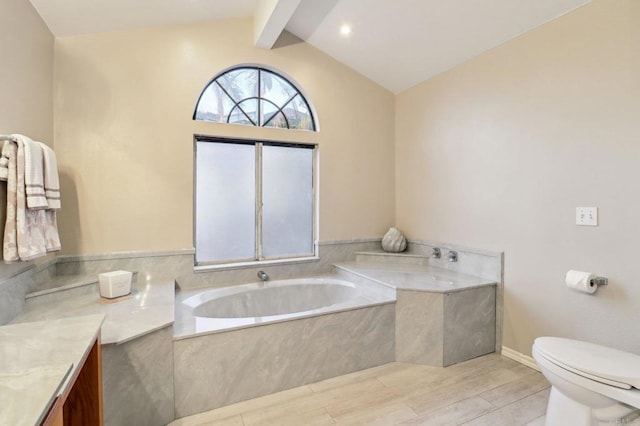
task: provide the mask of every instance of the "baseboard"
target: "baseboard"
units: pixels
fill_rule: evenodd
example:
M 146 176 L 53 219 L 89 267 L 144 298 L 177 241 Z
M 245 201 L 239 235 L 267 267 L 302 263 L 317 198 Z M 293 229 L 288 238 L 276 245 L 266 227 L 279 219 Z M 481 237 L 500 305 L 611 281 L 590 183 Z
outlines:
M 501 354 L 506 357 L 538 371 L 540 371 L 535 361 L 532 357 L 523 354 L 510 348 L 503 346 Z

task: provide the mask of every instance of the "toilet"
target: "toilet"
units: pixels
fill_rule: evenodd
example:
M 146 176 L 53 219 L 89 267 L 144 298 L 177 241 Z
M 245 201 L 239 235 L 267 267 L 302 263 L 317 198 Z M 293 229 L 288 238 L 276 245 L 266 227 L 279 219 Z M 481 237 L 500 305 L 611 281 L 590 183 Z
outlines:
M 545 426 L 593 426 L 605 424 L 617 424 L 616 421 L 640 410 L 640 356 L 587 342 L 555 337 L 538 337 L 534 342 L 532 349 L 533 356 L 542 373 L 552 385 L 546 413 Z

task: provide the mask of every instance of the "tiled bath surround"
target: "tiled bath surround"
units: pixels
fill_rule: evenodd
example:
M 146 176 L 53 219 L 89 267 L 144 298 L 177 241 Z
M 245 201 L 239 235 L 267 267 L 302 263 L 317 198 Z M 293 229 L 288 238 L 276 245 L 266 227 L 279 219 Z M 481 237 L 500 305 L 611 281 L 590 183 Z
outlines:
M 395 305 L 383 305 L 374 307 L 266 326 L 267 335 L 276 340 L 253 336 L 257 332 L 246 329 L 200 337 L 210 338 L 213 352 L 235 354 L 231 359 L 213 364 L 210 357 L 200 361 L 197 348 L 204 344 L 191 339 L 173 342 L 172 362 L 175 367 L 171 379 L 175 378 L 175 397 L 166 377 L 167 358 L 157 361 L 158 370 L 146 365 L 143 354 L 167 352 L 166 345 L 172 339 L 168 328 L 113 347 L 114 352 L 105 361 L 105 374 L 118 380 L 105 380 L 105 412 L 107 424 L 116 424 L 123 416 L 156 410 L 159 417 L 152 424 L 163 424 L 172 415 L 166 406 L 174 398 L 177 417 L 270 392 L 273 386 L 290 387 L 394 360 L 395 332 L 385 338 L 389 323 L 395 324 Z M 275 279 L 323 274 L 331 271 L 334 263 L 356 260 L 356 252 L 374 252 L 380 249 L 380 239 L 319 243 L 319 260 L 301 263 L 257 266 L 240 269 L 193 272 L 193 249 L 164 253 L 125 253 L 102 256 L 62 256 L 28 268 L 0 283 L 0 324 L 8 322 L 22 311 L 25 293 L 40 290 L 37 284 L 49 282 L 62 275 L 72 280 L 94 276 L 100 272 L 118 269 L 135 270 L 144 279 L 171 277 L 183 288 L 219 287 L 256 281 L 256 271 L 263 270 Z M 496 348 L 500 351 L 502 328 L 502 254 L 476 250 L 431 242 L 410 240 L 408 252 L 429 265 L 489 278 L 498 283 L 496 294 Z M 186 384 L 190 376 L 202 367 L 208 378 L 202 386 L 216 386 L 216 381 L 206 374 L 220 374 L 224 383 L 238 382 L 239 388 L 224 388 L 221 395 L 194 395 Z M 273 380 L 263 380 L 268 370 L 258 370 L 232 377 L 225 366 L 247 369 L 254 362 L 260 365 L 269 357 L 274 357 L 282 364 L 271 371 Z M 277 335 L 289 336 L 300 334 L 303 339 L 314 336 L 314 341 L 322 342 L 327 346 L 317 346 L 311 353 L 301 347 L 286 346 L 287 339 L 279 341 Z M 301 374 L 301 381 L 295 383 L 284 373 L 295 364 L 310 364 L 311 369 Z M 309 361 L 315 354 L 338 357 L 334 366 Z M 362 352 L 350 350 L 338 344 L 354 338 Z M 448 263 L 446 257 L 448 248 L 458 251 L 458 263 Z M 427 258 L 433 246 L 441 248 L 444 259 Z M 317 328 L 307 321 L 321 319 L 327 328 Z M 67 292 L 43 296 L 52 302 Z M 339 351 L 326 354 L 327 348 L 336 343 Z M 69 294 L 87 291 L 80 287 L 68 290 Z M 338 333 L 350 333 L 355 331 L 369 334 L 343 336 Z M 294 362 L 282 362 L 284 355 L 293 356 Z M 399 261 L 416 262 L 409 255 Z M 339 342 L 330 339 L 334 334 L 342 336 Z M 185 360 L 189 360 L 192 372 L 185 368 Z M 345 322 L 353 324 L 354 330 L 344 327 Z M 372 355 L 371 349 L 381 352 L 381 356 Z M 118 359 L 127 361 L 120 369 Z M 284 345 L 283 353 L 276 352 L 280 345 Z M 373 317 L 368 309 L 378 310 Z M 159 401 L 151 397 L 160 394 Z M 384 339 L 387 345 L 379 346 Z M 254 382 L 257 376 L 261 384 Z
M 394 303 L 315 317 L 235 330 L 174 341 L 174 368 L 176 417 L 182 417 L 253 398 L 390 362 L 394 360 L 394 328 L 395 308 Z
M 0 268 L 0 325 L 8 324 L 15 317 L 21 313 L 24 308 L 25 302 L 25 295 L 36 288 L 36 281 L 35 276 L 42 272 L 50 269 L 56 262 L 56 258 L 48 255 L 47 257 L 27 262 L 8 264 L 3 264 Z
M 172 327 L 170 326 L 121 344 L 104 345 L 102 350 L 103 360 L 103 377 L 104 421 L 105 425 L 165 425 L 175 419 L 174 408 L 173 347 Z
M 495 351 L 495 286 L 485 286 L 476 288 L 448 293 L 433 293 L 422 291 L 398 291 L 396 307 L 396 361 L 444 367 L 490 353 Z
M 396 296 L 396 361 L 443 367 L 496 351 L 495 350 L 496 320 L 495 280 L 467 274 L 448 268 L 433 265 L 432 259 L 422 254 L 411 253 L 392 254 L 379 251 L 370 253 L 358 253 L 356 262 L 336 263 L 336 268 L 350 281 L 358 277 L 365 277 L 378 283 L 395 287 Z
M 495 298 L 495 314 L 496 318 L 495 351 L 501 353 L 502 348 L 504 305 L 504 253 L 465 247 L 450 244 L 424 240 L 409 239 L 407 253 L 428 256 L 428 263 L 431 265 L 487 279 L 496 283 Z M 458 257 L 458 262 L 448 262 L 447 255 L 449 250 L 457 251 Z M 432 248 L 440 248 L 442 254 L 440 259 L 431 258 Z

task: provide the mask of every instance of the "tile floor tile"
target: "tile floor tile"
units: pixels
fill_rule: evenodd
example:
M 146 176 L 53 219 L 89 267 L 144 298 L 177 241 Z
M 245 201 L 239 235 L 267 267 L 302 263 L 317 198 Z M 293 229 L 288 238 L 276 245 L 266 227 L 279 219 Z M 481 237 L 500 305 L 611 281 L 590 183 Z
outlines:
M 497 354 L 491 354 L 445 368 L 441 368 L 403 363 L 392 363 L 224 407 L 174 421 L 169 426 L 191 426 L 214 425 L 232 426 L 345 425 L 440 425 L 543 426 L 550 385 L 540 373 L 514 361 Z

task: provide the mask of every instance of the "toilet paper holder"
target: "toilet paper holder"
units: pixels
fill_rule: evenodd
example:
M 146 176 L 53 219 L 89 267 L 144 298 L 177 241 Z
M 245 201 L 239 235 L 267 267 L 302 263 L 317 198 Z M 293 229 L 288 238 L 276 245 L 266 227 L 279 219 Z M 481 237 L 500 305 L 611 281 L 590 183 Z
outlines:
M 590 285 L 604 286 L 608 285 L 608 278 L 604 277 L 596 276 L 590 280 Z

